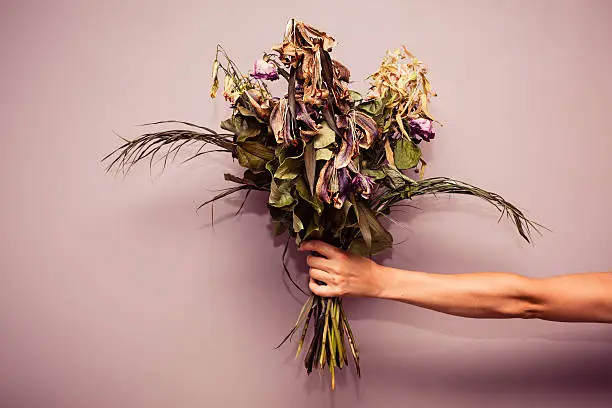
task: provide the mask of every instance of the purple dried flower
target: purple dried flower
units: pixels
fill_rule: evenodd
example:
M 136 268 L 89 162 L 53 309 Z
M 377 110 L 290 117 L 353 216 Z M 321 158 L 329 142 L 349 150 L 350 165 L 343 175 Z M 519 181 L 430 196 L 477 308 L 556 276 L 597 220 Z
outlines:
M 260 59 L 255 61 L 253 71 L 254 72 L 250 75 L 254 78 L 259 79 L 269 80 L 273 81 L 278 79 L 279 77 L 277 70 L 275 65 L 266 61 Z
M 332 200 L 334 204 L 334 207 L 338 209 L 342 207 L 350 190 L 352 186 L 351 180 L 347 168 L 342 168 L 337 171 L 338 181 L 338 191 L 333 194 Z
M 435 137 L 435 133 L 433 129 L 433 124 L 431 120 L 423 118 L 418 118 L 416 119 L 411 119 L 409 123 L 410 133 L 413 137 L 417 139 L 417 144 L 421 140 L 428 142 Z
M 358 173 L 353 178 L 351 182 L 351 187 L 353 191 L 360 194 L 365 199 L 369 199 L 372 189 L 374 185 L 374 181 L 371 177 L 362 175 Z

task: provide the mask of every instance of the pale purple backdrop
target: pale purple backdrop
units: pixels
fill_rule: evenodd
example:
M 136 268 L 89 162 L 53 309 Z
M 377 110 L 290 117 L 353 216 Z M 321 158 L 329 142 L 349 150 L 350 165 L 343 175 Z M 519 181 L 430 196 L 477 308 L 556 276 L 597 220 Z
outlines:
M 349 300 L 346 305 L 361 349 L 363 378 L 358 382 L 350 369 L 342 371 L 334 394 L 330 393 L 327 375 L 306 377 L 300 361 L 292 360 L 296 343 L 274 350 L 295 319 L 303 299 L 287 289 L 280 267 L 282 241 L 272 239 L 262 195 L 253 196 L 242 217 L 232 218 L 240 199 L 229 200 L 217 206 L 213 231 L 208 210 L 195 213 L 196 206 L 226 185 L 221 175 L 240 166 L 216 156 L 150 173 L 143 164 L 125 179 L 106 174 L 100 159 L 120 142 L 113 132 L 132 138 L 144 130 L 134 125 L 162 119 L 182 119 L 216 126 L 228 112 L 224 101 L 208 99 L 210 68 L 216 44 L 221 42 L 245 71 L 261 53 L 280 41 L 287 19 L 294 16 L 330 32 L 339 42 L 333 56 L 351 68 L 356 89 L 365 89 L 363 78 L 376 69 L 385 50 L 404 44 L 430 67 L 430 78 L 439 95 L 433 102 L 433 114 L 445 124 L 427 150 L 429 175 L 453 176 L 500 193 L 551 229 L 532 246 L 522 243 L 507 222 L 497 223 L 496 213 L 475 200 L 457 198 L 419 201 L 423 210 L 396 215 L 408 228 L 392 227 L 398 241 L 407 240 L 381 261 L 389 265 L 435 272 L 510 271 L 541 277 L 560 273 L 609 270 L 612 266 L 612 182 L 612 47 L 612 5 L 605 1 L 219 1 L 3 1 L 0 10 L 1 191 L 0 328 L 0 404 L 3 408 L 152 407 L 419 407 L 612 406 L 612 326 L 531 321 L 468 320 L 383 301 Z M 290 267 L 295 273 L 304 272 L 303 257 L 293 253 Z

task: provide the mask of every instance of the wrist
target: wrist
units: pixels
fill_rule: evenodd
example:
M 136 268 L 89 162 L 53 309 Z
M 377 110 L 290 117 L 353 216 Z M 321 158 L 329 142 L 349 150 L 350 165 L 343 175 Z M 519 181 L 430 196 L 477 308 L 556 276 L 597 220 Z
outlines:
M 375 296 L 382 299 L 394 300 L 401 298 L 406 289 L 406 285 L 405 282 L 410 272 L 394 268 L 381 265 L 377 265 L 378 287 L 378 292 Z

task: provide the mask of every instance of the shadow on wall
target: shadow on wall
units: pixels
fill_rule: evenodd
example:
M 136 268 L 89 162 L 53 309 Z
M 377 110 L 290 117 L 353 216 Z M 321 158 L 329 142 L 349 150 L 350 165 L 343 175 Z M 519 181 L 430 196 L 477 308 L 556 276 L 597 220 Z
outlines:
M 426 358 L 422 355 L 411 359 L 392 360 L 375 356 L 375 350 L 370 350 L 366 374 L 368 381 L 381 387 L 398 388 L 438 389 L 442 388 L 449 393 L 507 393 L 544 393 L 548 392 L 606 394 L 612 394 L 612 356 L 606 351 L 593 352 L 589 350 L 549 351 L 540 347 L 529 351 L 499 350 L 490 355 L 482 351 L 451 354 L 441 362 L 439 357 L 434 359 Z

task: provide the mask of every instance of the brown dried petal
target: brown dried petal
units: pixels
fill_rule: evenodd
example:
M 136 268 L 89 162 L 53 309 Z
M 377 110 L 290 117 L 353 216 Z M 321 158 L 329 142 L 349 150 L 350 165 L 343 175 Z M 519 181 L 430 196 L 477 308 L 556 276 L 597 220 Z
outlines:
M 332 173 L 334 170 L 333 166 L 331 166 L 332 161 L 330 158 L 325 164 L 321 170 L 319 174 L 316 186 L 316 194 L 322 201 L 326 203 L 330 203 L 331 197 L 328 190 L 331 177 Z
M 355 148 L 356 146 L 352 132 L 348 128 L 344 133 L 343 140 L 337 155 L 334 160 L 334 168 L 338 169 L 346 167 L 350 162 L 355 152 Z
M 338 80 L 344 81 L 348 82 L 350 78 L 350 72 L 348 68 L 338 61 L 336 60 L 332 60 L 332 64 L 334 69 L 335 74 Z
M 363 148 L 369 148 L 378 137 L 380 133 L 375 121 L 369 116 L 361 112 L 355 112 L 355 123 L 361 132 L 362 136 L 359 141 L 359 146 Z
M 270 115 L 270 126 L 274 135 L 275 139 L 278 144 L 283 144 L 287 136 L 285 133 L 287 131 L 286 127 L 287 117 L 286 119 L 288 107 L 287 104 L 287 99 L 283 97 L 279 102 L 273 109 Z

